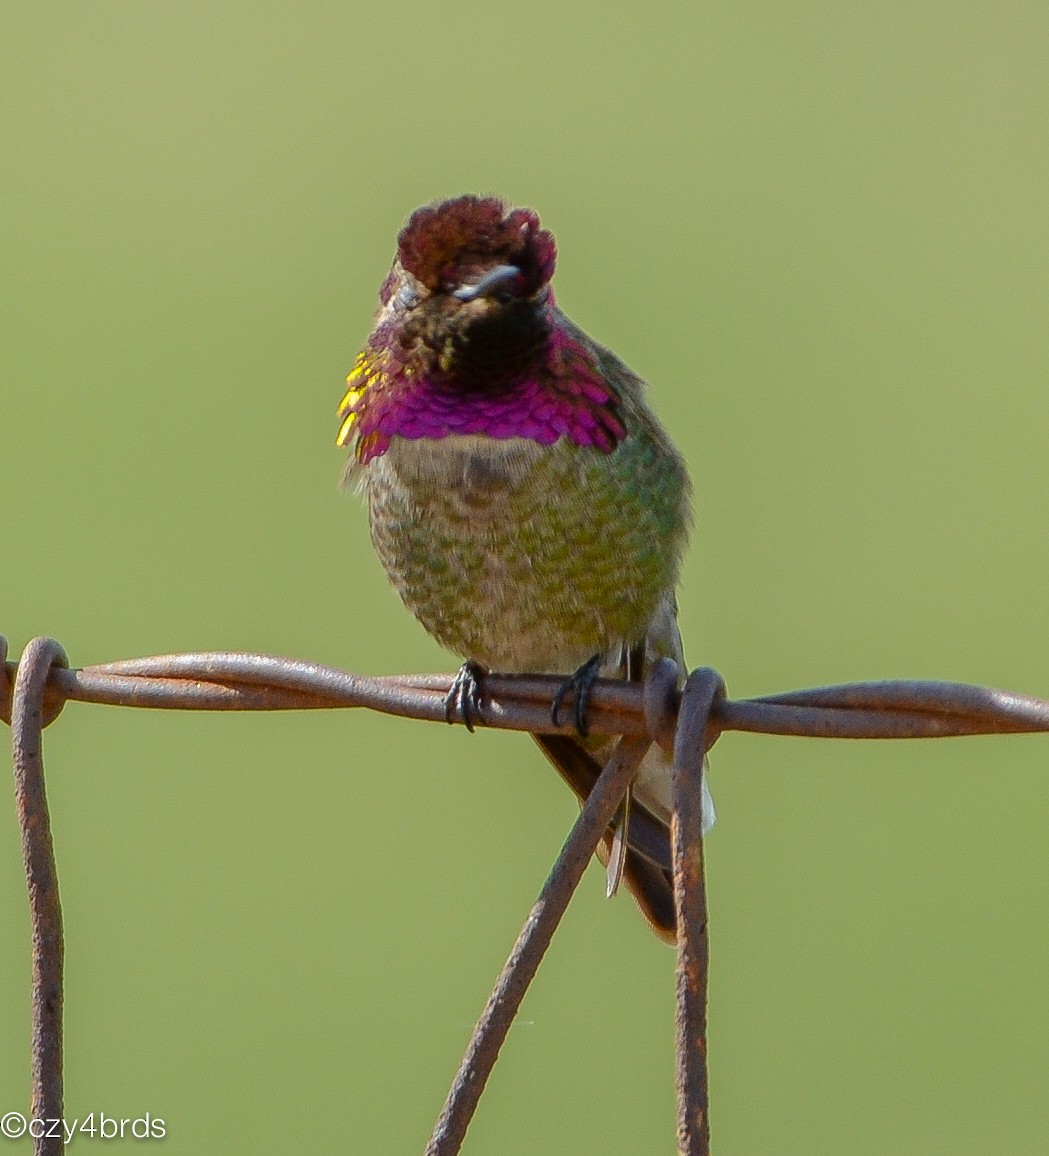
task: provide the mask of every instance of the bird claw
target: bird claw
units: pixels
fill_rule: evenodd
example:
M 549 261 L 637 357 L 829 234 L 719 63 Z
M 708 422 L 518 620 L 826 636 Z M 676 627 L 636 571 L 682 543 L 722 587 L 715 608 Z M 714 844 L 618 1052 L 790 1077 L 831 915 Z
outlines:
M 563 683 L 554 696 L 551 709 L 551 718 L 555 727 L 562 726 L 561 711 L 568 696 L 574 696 L 572 719 L 579 735 L 584 738 L 588 736 L 586 716 L 591 689 L 598 676 L 601 664 L 601 655 L 595 655 L 581 666 Z
M 470 733 L 474 733 L 473 719 L 482 725 L 484 721 L 481 706 L 481 690 L 480 681 L 485 671 L 479 664 L 467 660 L 461 666 L 455 677 L 444 702 L 446 723 L 455 724 L 457 715 Z

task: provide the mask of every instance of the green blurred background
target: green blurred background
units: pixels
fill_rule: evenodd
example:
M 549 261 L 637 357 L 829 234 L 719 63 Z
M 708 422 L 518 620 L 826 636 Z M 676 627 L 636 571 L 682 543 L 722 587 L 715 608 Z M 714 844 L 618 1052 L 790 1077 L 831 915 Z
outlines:
M 653 382 L 653 402 L 688 457 L 698 490 L 698 524 L 680 595 L 689 658 L 718 666 L 736 696 L 865 677 L 940 676 L 1049 695 L 1046 517 L 1049 342 L 1049 12 L 1043 3 L 792 3 L 575 5 L 65 2 L 6 2 L 0 40 L 3 515 L 0 626 L 16 654 L 37 633 L 60 638 L 75 665 L 184 649 L 248 649 L 314 659 L 365 673 L 453 669 L 386 587 L 357 501 L 338 492 L 335 408 L 406 213 L 435 196 L 493 190 L 538 208 L 559 239 L 558 295 L 569 314 Z M 348 713 L 198 717 L 70 705 L 45 742 L 67 930 L 67 1115 L 163 1116 L 169 1153 L 421 1152 L 476 1015 L 576 810 L 568 793 L 527 740 Z M 863 745 L 727 735 L 712 760 L 721 821 L 710 842 L 712 1117 L 717 1154 L 1043 1152 L 1049 1120 L 1049 742 L 1038 737 Z M 669 1153 L 673 1150 L 672 953 L 652 938 L 626 897 L 607 904 L 599 869 L 590 871 L 514 1028 L 466 1143 L 466 1153 Z M 27 1105 L 28 927 L 15 819 L 0 807 L 0 1112 Z

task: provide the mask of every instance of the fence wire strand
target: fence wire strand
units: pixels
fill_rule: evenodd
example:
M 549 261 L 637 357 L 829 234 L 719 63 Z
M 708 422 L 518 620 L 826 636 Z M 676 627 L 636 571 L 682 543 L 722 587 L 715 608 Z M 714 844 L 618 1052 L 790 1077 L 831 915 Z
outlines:
M 66 665 L 66 656 L 58 642 L 40 637 L 29 644 L 13 678 L 10 713 L 16 808 L 21 836 L 32 932 L 31 972 L 32 976 L 31 1110 L 34 1120 L 60 1120 L 63 1116 L 63 973 L 64 945 L 57 875 L 44 782 L 42 734 L 45 723 L 44 688 L 50 671 Z M 33 1141 L 38 1156 L 52 1156 L 63 1151 L 62 1131 L 43 1135 Z
M 426 1151 L 429 1156 L 457 1154 L 504 1039 L 580 878 L 649 745 L 654 741 L 674 757 L 672 839 L 675 904 L 678 916 L 677 997 L 678 1147 L 683 1156 L 707 1156 L 710 1152 L 706 1038 L 708 931 L 700 824 L 702 775 L 706 752 L 725 731 L 831 738 L 871 739 L 922 738 L 1049 731 L 1049 701 L 991 688 L 949 682 L 902 680 L 866 682 L 801 690 L 737 701 L 728 700 L 720 674 L 707 668 L 692 673 L 679 693 L 677 667 L 666 659 L 653 665 L 644 684 L 609 681 L 595 682 L 587 713 L 590 733 L 623 737 L 584 806 L 524 926 L 478 1024 Z M 57 641 L 33 639 L 17 664 L 7 661 L 7 641 L 0 635 L 0 718 L 11 724 L 16 803 L 22 835 L 33 942 L 32 1105 L 36 1118 L 62 1117 L 62 945 L 61 914 L 43 777 L 42 732 L 70 701 L 156 709 L 223 711 L 363 708 L 405 718 L 443 722 L 451 676 L 417 675 L 366 678 L 325 665 L 259 654 L 205 652 L 157 656 L 70 669 Z M 572 725 L 552 726 L 549 706 L 562 680 L 558 677 L 487 675 L 482 686 L 483 721 L 487 727 L 542 733 L 573 733 Z M 64 1149 L 62 1138 L 34 1140 L 36 1156 L 52 1156 Z

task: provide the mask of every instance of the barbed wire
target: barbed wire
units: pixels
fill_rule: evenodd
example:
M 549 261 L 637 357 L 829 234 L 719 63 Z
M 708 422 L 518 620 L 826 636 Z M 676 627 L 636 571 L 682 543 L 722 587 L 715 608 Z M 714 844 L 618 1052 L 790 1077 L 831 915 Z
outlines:
M 685 1156 L 709 1155 L 706 1022 L 708 941 L 700 814 L 705 753 L 726 730 L 825 738 L 896 739 L 1049 731 L 1049 701 L 1001 690 L 951 682 L 900 680 L 845 684 L 732 701 L 719 674 L 706 668 L 692 672 L 679 692 L 680 671 L 671 660 L 654 662 L 643 684 L 601 680 L 594 684 L 586 714 L 591 733 L 623 737 L 586 801 L 508 959 L 477 1026 L 426 1150 L 428 1156 L 453 1156 L 459 1149 L 511 1024 L 589 860 L 607 830 L 646 751 L 654 741 L 673 756 L 672 860 L 677 927 L 677 1035 L 678 1150 Z M 11 725 L 16 798 L 32 922 L 32 1103 L 34 1118 L 62 1118 L 62 935 L 61 912 L 44 783 L 42 731 L 58 717 L 66 701 L 176 710 L 281 710 L 363 708 L 422 721 L 446 721 L 445 702 L 453 677 L 437 675 L 363 677 L 325 665 L 259 654 L 210 652 L 163 655 L 71 669 L 59 643 L 42 637 L 29 643 L 18 663 L 8 662 L 7 640 L 0 636 L 0 718 Z M 552 726 L 549 705 L 563 680 L 554 676 L 485 675 L 480 706 L 485 726 L 539 733 L 574 733 L 571 725 Z M 34 1140 L 37 1156 L 51 1156 L 64 1150 L 62 1135 Z

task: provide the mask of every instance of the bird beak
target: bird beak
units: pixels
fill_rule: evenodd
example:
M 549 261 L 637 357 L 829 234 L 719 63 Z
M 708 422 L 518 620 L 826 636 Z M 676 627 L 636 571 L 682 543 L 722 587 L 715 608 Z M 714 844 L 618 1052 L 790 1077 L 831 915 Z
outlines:
M 494 267 L 486 272 L 475 284 L 463 286 L 453 291 L 452 296 L 461 301 L 471 301 L 481 297 L 492 296 L 504 291 L 512 292 L 521 279 L 522 273 L 518 266 L 510 264 L 502 264 Z

